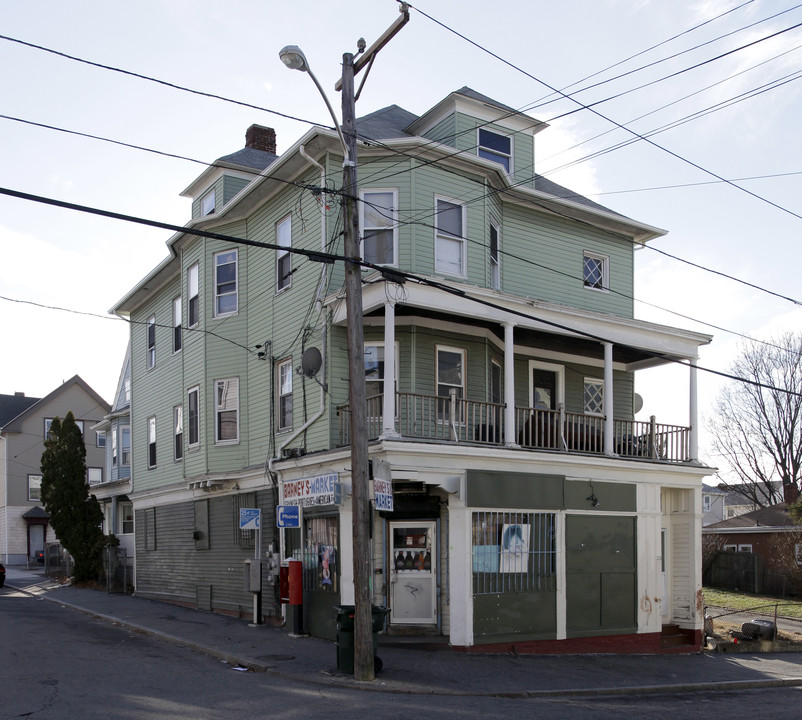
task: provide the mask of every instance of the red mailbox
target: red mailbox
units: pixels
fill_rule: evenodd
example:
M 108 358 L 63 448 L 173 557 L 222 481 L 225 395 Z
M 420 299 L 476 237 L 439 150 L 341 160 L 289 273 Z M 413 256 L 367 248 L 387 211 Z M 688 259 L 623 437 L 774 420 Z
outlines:
M 303 570 L 302 561 L 293 559 L 288 562 L 288 599 L 290 605 L 303 605 Z
M 289 604 L 289 565 L 287 562 L 283 562 L 280 566 L 279 571 L 279 584 L 280 604 Z

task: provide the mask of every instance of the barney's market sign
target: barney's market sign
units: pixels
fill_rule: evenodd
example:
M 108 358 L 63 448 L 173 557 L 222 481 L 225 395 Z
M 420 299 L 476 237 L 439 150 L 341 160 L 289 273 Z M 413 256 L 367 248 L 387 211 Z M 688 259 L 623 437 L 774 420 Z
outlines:
M 283 505 L 298 505 L 305 508 L 337 504 L 339 489 L 338 475 L 336 473 L 283 482 Z

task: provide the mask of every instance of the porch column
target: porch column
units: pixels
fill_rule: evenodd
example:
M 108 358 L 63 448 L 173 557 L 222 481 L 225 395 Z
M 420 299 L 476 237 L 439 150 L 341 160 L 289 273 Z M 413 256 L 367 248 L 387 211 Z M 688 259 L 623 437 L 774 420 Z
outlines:
M 395 344 L 395 302 L 388 299 L 385 303 L 384 352 L 384 382 L 382 424 L 382 437 L 397 437 L 395 426 L 395 389 L 396 367 Z
M 614 455 L 614 429 L 613 376 L 613 347 L 612 343 L 604 342 L 604 386 L 603 407 L 605 419 L 604 422 L 604 453 L 609 456 Z
M 697 358 L 691 358 L 689 365 L 690 369 L 689 384 L 689 420 L 690 426 L 689 453 L 691 461 L 698 461 L 698 415 L 697 392 Z
M 508 321 L 503 324 L 504 330 L 504 400 L 505 404 L 504 417 L 504 438 L 506 447 L 517 447 L 515 432 L 515 393 L 514 370 L 514 344 L 513 337 L 514 325 Z

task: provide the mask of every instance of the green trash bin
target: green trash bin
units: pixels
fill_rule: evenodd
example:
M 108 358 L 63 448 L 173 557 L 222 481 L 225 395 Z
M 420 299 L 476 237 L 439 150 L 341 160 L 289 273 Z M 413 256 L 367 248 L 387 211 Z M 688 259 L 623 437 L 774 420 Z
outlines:
M 334 608 L 336 614 L 337 650 L 337 671 L 353 675 L 354 669 L 354 621 L 355 605 L 341 605 Z M 378 633 L 383 627 L 388 608 L 374 605 L 372 609 L 372 627 L 373 639 L 374 673 L 378 674 L 381 670 L 383 665 L 381 660 L 376 654 L 378 642 Z

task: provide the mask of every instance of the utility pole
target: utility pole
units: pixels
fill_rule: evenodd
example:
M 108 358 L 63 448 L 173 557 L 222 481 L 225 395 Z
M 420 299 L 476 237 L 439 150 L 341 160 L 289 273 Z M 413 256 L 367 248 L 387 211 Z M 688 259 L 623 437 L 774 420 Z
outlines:
M 354 636 L 354 678 L 358 680 L 374 680 L 374 670 L 372 628 L 372 601 L 370 587 L 370 568 L 368 446 L 366 431 L 366 387 L 365 383 L 363 318 L 359 237 L 359 226 L 357 204 L 357 144 L 355 122 L 354 68 L 353 54 L 346 52 L 343 56 L 342 85 L 342 127 L 348 154 L 343 170 L 345 280 L 347 320 L 347 342 L 349 365 L 349 392 L 352 494 L 354 590 L 355 596 Z
M 357 167 L 357 141 L 355 123 L 355 102 L 354 79 L 357 72 L 366 66 L 370 67 L 377 53 L 409 19 L 408 5 L 402 3 L 400 9 L 401 15 L 369 49 L 355 63 L 353 53 L 343 54 L 342 79 L 335 87 L 342 92 L 342 132 L 347 150 L 343 171 L 345 282 L 347 321 L 347 343 L 349 362 L 349 391 L 352 493 L 354 598 L 355 602 L 354 631 L 354 679 L 363 680 L 375 680 L 372 622 L 370 520 L 370 508 L 366 422 L 367 410 L 364 359 L 364 343 L 359 231 Z

